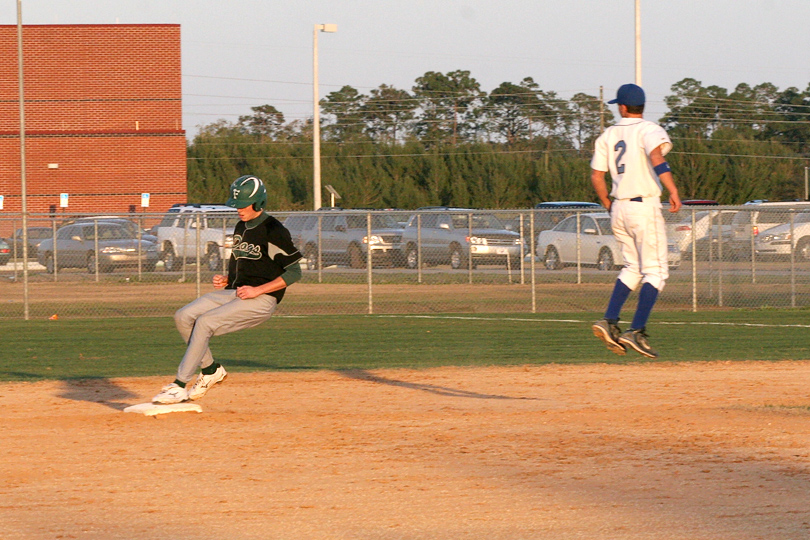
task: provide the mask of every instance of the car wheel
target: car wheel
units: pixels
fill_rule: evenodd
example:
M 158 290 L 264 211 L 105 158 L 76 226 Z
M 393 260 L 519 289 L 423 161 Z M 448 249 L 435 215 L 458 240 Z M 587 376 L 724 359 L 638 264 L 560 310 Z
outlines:
M 48 253 L 45 257 L 45 264 L 46 272 L 49 274 L 53 274 L 55 270 L 55 268 L 54 259 L 52 254 Z
M 96 271 L 96 257 L 94 253 L 89 253 L 87 257 L 87 267 L 88 273 L 94 274 Z M 99 270 L 100 272 L 100 267 Z
M 173 249 L 169 245 L 163 253 L 164 268 L 168 271 L 176 271 L 180 269 L 182 263 L 180 259 L 176 256 Z
M 305 257 L 307 261 L 306 265 L 308 270 L 318 270 L 318 256 L 317 251 L 314 246 L 309 245 L 305 250 Z
M 460 269 L 463 265 L 464 261 L 464 257 L 461 250 L 460 246 L 455 244 L 450 247 L 450 265 L 452 269 Z
M 220 256 L 219 247 L 215 245 L 211 245 L 208 249 L 206 257 L 208 269 L 213 272 L 222 271 L 222 257 Z
M 557 270 L 563 267 L 562 266 L 558 253 L 554 245 L 547 248 L 544 258 L 544 264 L 547 270 Z
M 417 269 L 419 261 L 419 256 L 418 251 L 416 246 L 412 244 L 409 244 L 406 249 L 405 263 L 408 269 Z
M 354 245 L 349 246 L 347 254 L 348 254 L 349 266 L 354 269 L 359 269 L 365 266 L 363 258 L 363 255 L 358 246 L 353 244 Z
M 796 254 L 799 260 L 806 262 L 810 261 L 810 239 L 806 238 L 802 238 L 797 245 Z
M 599 270 L 603 271 L 607 271 L 611 270 L 614 266 L 614 260 L 611 252 L 607 249 L 603 249 L 600 253 L 597 262 L 597 266 Z

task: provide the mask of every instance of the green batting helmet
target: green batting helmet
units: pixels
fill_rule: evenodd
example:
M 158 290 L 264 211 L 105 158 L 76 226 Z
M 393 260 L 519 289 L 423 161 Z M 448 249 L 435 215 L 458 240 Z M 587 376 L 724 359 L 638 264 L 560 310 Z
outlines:
M 267 201 L 267 191 L 261 179 L 251 175 L 245 175 L 240 177 L 232 183 L 229 189 L 230 196 L 226 203 L 227 206 L 235 208 L 244 208 L 251 205 L 257 211 L 265 208 Z

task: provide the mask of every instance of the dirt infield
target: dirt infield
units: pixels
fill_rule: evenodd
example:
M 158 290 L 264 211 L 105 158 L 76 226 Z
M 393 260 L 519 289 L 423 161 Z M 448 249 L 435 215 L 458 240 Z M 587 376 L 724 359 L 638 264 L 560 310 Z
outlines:
M 810 362 L 547 366 L 338 372 L 332 371 L 234 374 L 201 401 L 204 413 L 178 413 L 154 417 L 122 413 L 123 407 L 149 400 L 166 380 L 150 378 L 0 384 L 0 537 L 6 540 L 73 539 L 448 539 L 730 539 L 810 538 Z

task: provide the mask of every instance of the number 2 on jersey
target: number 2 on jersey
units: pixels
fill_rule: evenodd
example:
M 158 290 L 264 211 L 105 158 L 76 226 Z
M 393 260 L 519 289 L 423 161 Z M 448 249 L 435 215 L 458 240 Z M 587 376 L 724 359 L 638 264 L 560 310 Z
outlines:
M 621 163 L 621 161 L 627 148 L 625 141 L 621 140 L 616 143 L 614 147 L 614 151 L 618 152 L 616 159 L 616 168 L 618 174 L 624 174 L 625 165 Z

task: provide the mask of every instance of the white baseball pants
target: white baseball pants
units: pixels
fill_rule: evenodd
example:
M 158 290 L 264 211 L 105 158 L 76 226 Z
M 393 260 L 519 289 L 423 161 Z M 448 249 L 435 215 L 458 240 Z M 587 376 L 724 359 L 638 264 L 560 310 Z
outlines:
M 646 198 L 642 201 L 624 200 L 614 200 L 611 209 L 611 222 L 614 235 L 621 247 L 624 265 L 618 277 L 630 290 L 635 290 L 639 283 L 648 283 L 661 292 L 669 275 L 668 266 L 667 242 L 665 224 L 661 211 L 661 202 L 656 198 Z

